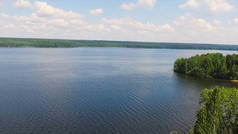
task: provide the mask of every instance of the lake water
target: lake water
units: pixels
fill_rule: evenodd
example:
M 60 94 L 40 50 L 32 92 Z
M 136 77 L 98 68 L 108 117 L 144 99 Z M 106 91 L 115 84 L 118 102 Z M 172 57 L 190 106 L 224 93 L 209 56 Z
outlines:
M 218 51 L 184 50 L 152 49 L 107 48 L 71 48 L 67 49 L 59 48 L 0 48 L 0 133 L 3 134 L 168 134 L 172 131 L 177 131 L 182 134 L 187 132 L 194 124 L 196 112 L 199 108 L 199 95 L 202 89 L 214 87 L 217 85 L 229 87 L 238 86 L 233 83 L 214 80 L 205 80 L 179 75 L 173 72 L 173 63 L 177 58 L 186 57 L 198 54 L 211 52 L 236 53 L 233 51 Z

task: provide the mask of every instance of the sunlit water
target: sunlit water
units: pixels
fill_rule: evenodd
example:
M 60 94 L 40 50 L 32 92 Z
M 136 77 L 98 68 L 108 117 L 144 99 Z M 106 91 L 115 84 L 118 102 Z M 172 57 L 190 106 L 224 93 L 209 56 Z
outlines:
M 3 134 L 168 134 L 172 131 L 177 131 L 182 134 L 187 132 L 194 125 L 195 116 L 198 109 L 199 95 L 203 88 L 210 88 L 218 85 L 230 87 L 236 85 L 231 83 L 214 80 L 203 80 L 173 73 L 173 64 L 176 58 L 187 57 L 198 54 L 218 51 L 186 50 L 146 49 L 112 48 L 75 48 L 71 49 L 35 48 L 0 48 L 0 133 Z M 219 51 L 225 53 L 236 53 L 231 51 Z

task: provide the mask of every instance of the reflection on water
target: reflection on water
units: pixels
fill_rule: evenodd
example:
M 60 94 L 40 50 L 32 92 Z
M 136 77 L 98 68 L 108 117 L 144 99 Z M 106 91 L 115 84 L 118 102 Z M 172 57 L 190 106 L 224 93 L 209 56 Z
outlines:
M 187 132 L 192 126 L 194 121 L 196 111 L 199 107 L 198 103 L 200 91 L 205 88 L 210 88 L 217 85 L 231 87 L 238 85 L 228 82 L 223 82 L 216 80 L 204 80 L 177 74 L 173 72 L 173 62 L 180 57 L 188 57 L 197 54 L 218 51 L 182 50 L 152 49 L 103 48 L 77 48 L 69 49 L 15 48 L 0 48 L 0 133 L 7 134 L 40 134 L 44 133 L 51 134 L 126 134 L 168 134 L 174 130 L 183 133 Z M 225 54 L 234 53 L 230 51 L 219 51 Z

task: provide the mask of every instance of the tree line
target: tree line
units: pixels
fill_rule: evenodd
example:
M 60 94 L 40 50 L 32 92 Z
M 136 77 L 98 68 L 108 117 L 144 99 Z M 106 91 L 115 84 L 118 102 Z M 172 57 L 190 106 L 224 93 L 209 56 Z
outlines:
M 219 53 L 208 53 L 210 54 L 197 55 L 190 58 L 181 58 L 176 60 L 174 66 L 174 71 L 180 73 L 187 74 L 187 75 L 199 77 L 204 78 L 214 78 L 219 79 L 234 80 L 238 80 L 238 55 L 235 54 L 223 56 L 223 54 Z
M 95 40 L 76 40 L 56 39 L 38 39 L 34 38 L 30 39 L 24 38 L 1 38 L 0 36 L 0 47 L 41 47 L 48 48 L 46 47 L 55 48 L 63 48 L 84 47 L 115 47 L 136 48 L 142 48 L 171 49 L 188 49 L 213 50 L 238 50 L 238 46 L 236 45 L 226 45 L 206 44 L 186 43 L 178 43 L 158 42 L 146 42 L 126 41 L 115 41 Z

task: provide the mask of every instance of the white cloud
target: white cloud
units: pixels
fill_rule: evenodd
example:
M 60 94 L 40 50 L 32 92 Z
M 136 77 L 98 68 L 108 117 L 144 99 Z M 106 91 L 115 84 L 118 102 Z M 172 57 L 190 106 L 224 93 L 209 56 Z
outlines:
M 204 28 L 210 31 L 211 30 L 213 30 L 213 27 L 210 23 L 203 19 L 197 19 L 198 25 L 202 28 Z
M 150 9 L 154 7 L 156 3 L 156 0 L 137 0 L 137 2 L 136 3 L 130 2 L 132 3 L 123 3 L 121 6 L 122 9 L 127 10 L 132 10 L 136 8 L 141 8 Z
M 179 8 L 195 8 L 199 7 L 199 3 L 195 0 L 189 0 L 184 4 L 180 5 Z
M 90 29 L 90 25 L 86 22 L 83 20 L 84 16 L 78 13 L 72 11 L 68 11 L 58 8 L 53 7 L 49 5 L 45 2 L 35 1 L 33 5 L 32 6 L 32 14 L 29 16 L 10 16 L 6 14 L 1 13 L 0 16 L 0 20 L 5 20 L 5 24 L 4 22 L 5 27 L 2 27 L 1 31 L 1 35 L 9 36 L 13 36 L 17 35 L 35 37 L 43 37 L 47 38 L 47 36 L 52 37 L 62 37 L 64 34 L 66 38 L 68 34 L 69 36 L 70 34 L 66 32 L 69 31 L 77 30 L 79 26 L 81 31 Z M 15 34 L 12 30 L 7 31 L 7 29 L 3 29 L 7 27 L 10 28 L 15 29 Z M 14 24 L 9 25 L 8 22 L 14 22 Z M 76 34 L 80 35 L 80 32 Z M 24 35 L 21 34 L 24 33 Z M 15 24 L 15 28 L 14 27 Z
M 16 0 L 14 4 L 15 7 L 18 8 L 32 8 L 32 6 L 31 2 L 30 2 L 27 0 Z
M 5 28 L 15 28 L 17 26 L 14 24 L 9 24 L 5 25 Z
M 93 10 L 92 11 L 91 9 L 90 14 L 95 15 L 103 14 L 104 13 L 103 9 L 95 9 Z
M 231 4 L 226 0 L 189 0 L 184 4 L 180 5 L 179 8 L 191 8 L 206 7 L 210 12 L 214 13 L 227 12 L 231 12 L 235 10 L 235 6 Z
M 189 30 L 188 34 L 189 33 L 193 33 L 197 32 L 200 33 L 205 32 L 209 32 L 215 29 L 215 27 L 209 22 L 201 18 L 196 18 L 189 14 L 187 14 L 183 16 L 178 17 L 180 18 L 176 20 L 175 19 L 174 23 L 177 28 L 178 29 L 183 28 L 185 29 L 181 31 Z M 179 31 L 181 30 L 176 30 Z
M 56 8 L 49 5 L 45 2 L 36 1 L 34 5 L 34 7 L 36 11 L 37 15 L 41 16 L 50 17 L 58 18 L 71 19 L 80 19 L 84 16 L 82 15 L 81 14 L 70 11 L 66 11 L 62 9 Z
M 121 6 L 122 9 L 127 10 L 132 10 L 136 8 L 138 6 L 134 3 L 123 3 Z
M 234 21 L 237 25 L 238 23 L 238 18 L 235 18 Z
M 213 20 L 214 24 L 219 25 L 221 24 L 221 21 L 219 20 L 215 19 Z
M 5 19 L 9 17 L 9 15 L 2 13 L 0 13 L 0 18 L 4 18 Z
M 139 6 L 146 8 L 153 8 L 155 6 L 156 0 L 139 0 L 138 3 Z
M 238 44 L 238 37 L 237 39 L 238 32 L 237 27 L 234 25 L 228 25 L 228 23 L 218 25 L 212 24 L 213 23 L 201 18 L 197 18 L 189 14 L 182 16 L 174 21 L 174 25 L 172 25 L 176 31 L 174 35 L 171 34 L 171 38 L 172 37 L 174 36 L 174 40 L 179 40 L 182 42 L 187 42 L 206 43 L 213 43 L 232 44 Z
M 154 33 L 162 31 L 172 32 L 174 31 L 172 27 L 168 24 L 163 25 L 161 26 L 153 24 L 149 22 L 143 22 L 145 23 L 126 17 L 122 18 L 116 19 L 105 19 L 107 18 L 102 19 L 104 25 L 105 24 L 107 26 L 112 27 L 112 28 L 126 32 L 130 32 L 141 33 L 141 32 L 146 33 Z
M 175 32 L 174 28 L 169 24 L 164 24 L 166 25 L 162 25 L 161 28 L 163 30 L 165 30 L 169 32 Z
M 215 12 L 228 12 L 236 10 L 234 9 L 236 8 L 225 0 L 204 0 L 204 1 L 209 8 L 210 11 Z

